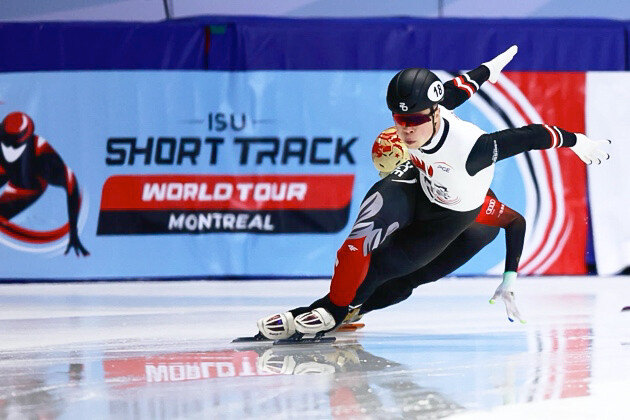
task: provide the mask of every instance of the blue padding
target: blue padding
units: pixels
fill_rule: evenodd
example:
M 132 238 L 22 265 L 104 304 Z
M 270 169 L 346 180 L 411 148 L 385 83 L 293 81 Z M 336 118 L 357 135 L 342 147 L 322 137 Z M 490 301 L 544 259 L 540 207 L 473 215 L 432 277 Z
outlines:
M 554 19 L 547 20 L 375 18 L 365 19 L 302 19 L 247 17 L 206 17 L 151 23 L 105 22 L 0 23 L 0 71 L 135 69 L 285 70 L 322 69 L 395 69 L 417 66 L 448 70 L 460 70 L 474 67 L 514 44 L 519 44 L 520 52 L 506 70 L 542 71 L 625 70 L 630 52 L 626 39 L 629 22 L 606 20 Z
M 542 71 L 624 70 L 626 66 L 626 23 L 617 21 L 564 19 L 543 20 L 435 19 L 402 18 L 364 19 L 310 19 L 306 20 L 271 18 L 197 18 L 200 22 L 227 25 L 223 35 L 214 34 L 207 67 L 214 70 L 307 69 L 396 69 L 418 66 L 438 69 L 457 70 L 472 68 L 514 44 L 519 45 L 519 54 L 506 70 Z
M 174 22 L 146 23 L 100 22 L 73 22 L 69 23 L 0 23 L 0 71 L 77 70 L 106 69 L 200 69 L 204 67 L 205 59 L 204 47 L 205 39 L 203 28 L 198 23 Z

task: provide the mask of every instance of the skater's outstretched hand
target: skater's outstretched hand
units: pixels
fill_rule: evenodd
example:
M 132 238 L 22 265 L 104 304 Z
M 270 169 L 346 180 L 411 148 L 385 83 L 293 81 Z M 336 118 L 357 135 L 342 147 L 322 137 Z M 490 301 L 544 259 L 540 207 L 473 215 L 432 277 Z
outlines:
M 500 74 L 503 69 L 513 58 L 518 51 L 518 48 L 515 44 L 505 51 L 497 56 L 491 60 L 481 64 L 488 68 L 490 72 L 490 75 L 488 79 L 492 84 L 496 83 Z
M 601 164 L 601 162 L 610 158 L 609 154 L 603 150 L 606 146 L 611 144 L 611 140 L 602 140 L 596 141 L 590 139 L 583 134 L 576 133 L 577 140 L 575 145 L 570 148 L 582 161 L 589 165 L 593 163 Z
M 497 299 L 502 299 L 505 305 L 508 318 L 508 320 L 513 323 L 516 318 L 520 323 L 525 324 L 526 322 L 522 317 L 515 303 L 515 296 L 512 290 L 513 284 L 517 276 L 517 272 L 509 271 L 503 274 L 503 282 L 499 285 L 491 299 L 489 301 L 490 304 L 494 304 Z

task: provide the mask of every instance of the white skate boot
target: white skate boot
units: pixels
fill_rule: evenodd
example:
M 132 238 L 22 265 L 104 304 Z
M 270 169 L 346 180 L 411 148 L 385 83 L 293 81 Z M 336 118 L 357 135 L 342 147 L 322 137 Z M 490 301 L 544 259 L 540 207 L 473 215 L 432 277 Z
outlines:
M 268 339 L 275 340 L 288 338 L 295 334 L 296 330 L 294 318 L 291 312 L 285 312 L 283 313 L 275 314 L 259 319 L 256 323 L 261 334 Z
M 297 332 L 304 334 L 316 334 L 326 332 L 334 328 L 335 326 L 335 321 L 332 315 L 325 309 L 320 307 L 300 315 L 295 318 L 295 328 Z

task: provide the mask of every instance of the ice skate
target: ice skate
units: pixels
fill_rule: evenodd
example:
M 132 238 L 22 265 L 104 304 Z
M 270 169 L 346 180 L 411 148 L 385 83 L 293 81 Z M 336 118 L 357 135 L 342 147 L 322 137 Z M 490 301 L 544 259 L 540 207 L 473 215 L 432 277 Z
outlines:
M 320 335 L 331 330 L 335 327 L 335 320 L 331 314 L 325 309 L 320 307 L 300 315 L 295 318 L 295 329 L 298 333 L 305 334 L 311 334 Z
M 365 324 L 360 322 L 353 322 L 351 323 L 342 324 L 334 331 L 341 332 L 348 332 L 357 331 L 355 330 L 361 329 L 365 327 Z
M 258 331 L 266 338 L 272 340 L 285 339 L 295 334 L 296 330 L 294 317 L 293 317 L 292 313 L 287 311 L 287 312 L 275 314 L 262 318 L 257 321 Z
M 356 306 L 351 309 L 346 316 L 339 327 L 335 330 L 340 332 L 349 331 L 355 331 L 364 327 L 366 324 L 358 322 L 364 316 L 360 312 L 361 306 Z
M 278 313 L 259 319 L 257 322 L 259 332 L 253 337 L 238 337 L 232 342 L 272 341 L 276 344 L 315 343 L 329 343 L 335 341 L 335 337 L 323 337 L 324 333 L 333 329 L 335 325 L 334 317 L 321 307 L 316 309 L 302 314 L 295 318 L 291 312 Z M 299 331 L 297 328 L 297 319 L 301 319 L 303 323 Z M 314 334 L 314 337 L 303 338 L 304 334 Z
M 364 315 L 360 313 L 361 306 L 360 305 L 358 306 L 352 307 L 342 322 L 342 326 L 344 324 L 349 324 L 358 322 L 363 316 Z

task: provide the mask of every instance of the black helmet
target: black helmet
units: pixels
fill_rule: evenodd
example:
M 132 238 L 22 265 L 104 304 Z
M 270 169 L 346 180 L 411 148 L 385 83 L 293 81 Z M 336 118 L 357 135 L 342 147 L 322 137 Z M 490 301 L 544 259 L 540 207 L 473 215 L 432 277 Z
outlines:
M 392 79 L 389 84 L 387 92 L 387 104 L 389 109 L 394 113 L 406 114 L 419 112 L 441 102 L 444 95 L 444 88 L 442 83 L 438 77 L 432 72 L 424 68 L 408 68 L 397 73 Z

